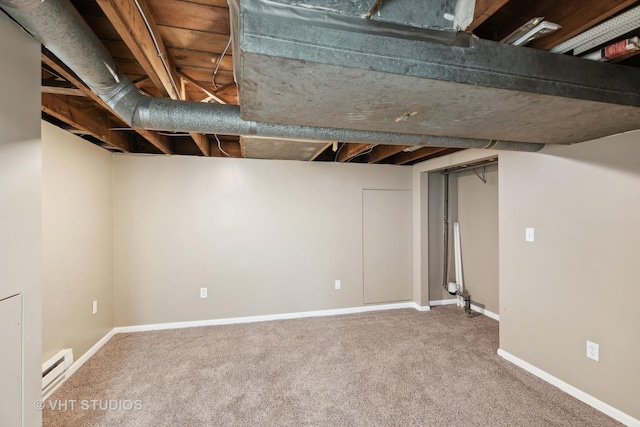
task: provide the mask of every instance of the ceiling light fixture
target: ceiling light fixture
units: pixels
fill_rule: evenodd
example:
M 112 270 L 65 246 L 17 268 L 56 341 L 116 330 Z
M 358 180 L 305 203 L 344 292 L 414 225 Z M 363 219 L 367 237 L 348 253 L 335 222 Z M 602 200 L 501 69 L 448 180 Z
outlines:
M 554 32 L 561 28 L 561 26 L 557 24 L 548 21 L 544 21 L 544 17 L 536 17 L 527 22 L 503 39 L 501 43 L 514 45 L 517 46 L 521 46 L 525 45 L 531 41 Z
M 593 48 L 608 42 L 632 31 L 640 27 L 640 6 L 632 9 L 606 21 L 554 47 L 550 51 L 554 53 L 565 53 L 573 50 L 573 55 L 579 55 Z
M 636 36 L 632 38 L 626 39 L 612 44 L 585 55 L 581 56 L 583 58 L 598 61 L 607 61 L 616 59 L 620 60 L 636 54 L 640 53 L 640 38 Z

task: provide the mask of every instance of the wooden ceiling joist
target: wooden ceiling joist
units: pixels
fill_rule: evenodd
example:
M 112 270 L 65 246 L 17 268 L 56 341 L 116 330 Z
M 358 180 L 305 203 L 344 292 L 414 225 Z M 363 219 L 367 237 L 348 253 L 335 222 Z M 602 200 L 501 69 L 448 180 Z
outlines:
M 466 31 L 473 31 L 495 13 L 496 11 L 509 2 L 509 0 L 476 0 L 474 18 L 472 22 L 466 29 Z
M 401 152 L 411 146 L 401 145 L 379 145 L 374 147 L 370 155 L 370 163 L 377 163 L 390 157 Z
M 397 154 L 390 158 L 392 164 L 402 165 L 426 159 L 433 155 L 441 153 L 451 149 L 447 148 L 437 147 L 426 147 L 414 151 L 408 152 L 401 152 Z
M 230 33 L 230 19 L 228 7 L 216 7 L 215 5 L 203 4 L 199 4 L 199 2 L 181 1 L 148 0 L 154 12 L 155 19 L 158 25 L 177 27 L 206 32 L 222 34 L 228 36 Z
M 216 141 L 211 142 L 210 148 L 212 157 L 227 157 L 240 158 L 244 157 L 241 148 L 240 143 L 236 142 L 225 141 L 221 141 L 220 147 L 224 150 L 225 154 L 219 149 Z M 229 156 L 225 155 L 228 154 Z
M 55 77 L 51 78 L 43 79 L 41 85 L 41 92 L 44 93 L 57 94 L 61 95 L 74 96 L 86 97 L 87 95 L 82 91 L 74 87 L 66 81 L 62 81 Z
M 208 90 L 201 85 L 196 81 L 190 77 L 185 73 L 178 69 L 177 72 L 181 79 L 189 83 L 207 95 L 207 97 L 221 104 L 226 104 L 229 103 L 218 95 Z
M 99 5 L 135 58 L 157 88 L 164 94 L 168 95 L 171 99 L 186 99 L 186 90 L 183 98 L 177 85 L 178 79 L 173 62 L 161 37 L 151 10 L 144 0 L 96 0 Z M 189 133 L 204 156 L 210 156 L 210 148 L 206 136 L 196 133 Z
M 215 93 L 218 94 L 218 95 L 228 91 L 233 88 L 235 89 L 236 88 L 236 84 L 235 82 L 232 82 L 225 84 L 218 88 Z
M 342 163 L 347 161 L 373 148 L 377 144 L 352 143 L 346 143 L 346 146 L 342 147 L 339 152 L 337 157 L 337 161 Z
M 56 94 L 70 96 L 86 97 L 86 94 L 80 90 L 76 88 L 68 88 L 62 87 L 46 86 L 42 85 L 41 88 L 41 92 L 43 93 Z
M 120 117 L 94 92 L 89 88 L 65 66 L 58 61 L 50 52 L 43 50 L 41 57 L 42 61 L 59 75 L 82 91 L 106 110 L 112 114 L 124 123 Z M 168 138 L 158 134 L 157 132 L 143 129 L 133 129 L 146 139 L 164 154 L 172 154 L 172 152 Z
M 237 139 L 229 140 L 229 138 L 233 138 L 235 137 L 221 136 L 222 140 L 220 146 L 229 156 L 225 154 L 218 148 L 217 141 L 212 137 L 208 137 L 211 151 L 211 157 L 224 157 L 239 158 L 243 157 L 240 145 Z M 196 147 L 186 138 L 176 138 L 174 142 L 175 153 L 179 155 L 199 155 L 200 153 Z
M 163 43 L 158 39 L 159 35 L 153 34 L 155 22 L 146 2 L 141 0 L 137 1 L 145 16 L 144 19 L 138 10 L 136 4 L 133 0 L 96 0 L 103 11 L 135 58 L 158 89 L 173 99 L 177 99 L 179 95 L 174 86 L 175 79 L 171 74 L 171 61 Z M 165 63 L 170 70 L 165 70 Z
M 199 133 L 191 132 L 190 135 L 193 140 L 202 153 L 203 155 L 207 157 L 211 155 L 210 144 L 207 136 L 203 134 Z
M 132 139 L 125 133 L 111 130 L 114 124 L 109 114 L 103 110 L 96 108 L 94 104 L 86 98 L 72 98 L 65 96 L 47 93 L 42 93 L 41 98 L 42 111 L 76 128 L 87 132 L 99 140 L 124 152 L 129 152 L 132 148 Z

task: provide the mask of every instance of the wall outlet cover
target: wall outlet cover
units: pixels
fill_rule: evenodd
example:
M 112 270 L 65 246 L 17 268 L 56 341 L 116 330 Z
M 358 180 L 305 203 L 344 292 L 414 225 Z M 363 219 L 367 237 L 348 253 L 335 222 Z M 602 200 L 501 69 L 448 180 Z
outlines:
M 208 292 L 207 288 L 200 288 L 200 298 L 203 299 L 207 298 L 208 296 Z
M 587 341 L 586 348 L 586 356 L 591 359 L 597 361 L 599 361 L 599 345 L 596 343 L 589 341 Z
M 341 280 L 335 280 L 335 290 L 340 290 L 341 288 Z
M 94 316 L 97 312 L 98 308 L 98 304 L 97 300 L 94 300 L 92 304 L 92 313 Z

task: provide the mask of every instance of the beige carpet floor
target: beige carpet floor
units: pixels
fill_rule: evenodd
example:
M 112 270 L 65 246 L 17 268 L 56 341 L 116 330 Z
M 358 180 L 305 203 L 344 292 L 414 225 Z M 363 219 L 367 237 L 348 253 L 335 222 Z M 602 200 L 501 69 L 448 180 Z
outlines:
M 408 309 L 339 316 L 135 333 L 117 334 L 52 395 L 43 414 L 44 426 L 457 426 L 601 426 L 620 425 L 613 420 L 497 356 L 499 323 L 484 316 L 468 318 L 456 307 L 446 306 L 424 313 Z M 59 402 L 66 402 L 68 410 L 61 410 Z

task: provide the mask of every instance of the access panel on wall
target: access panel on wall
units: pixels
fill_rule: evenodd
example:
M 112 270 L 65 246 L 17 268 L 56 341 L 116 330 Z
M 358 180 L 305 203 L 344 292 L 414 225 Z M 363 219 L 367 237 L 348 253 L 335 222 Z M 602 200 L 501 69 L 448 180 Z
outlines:
M 0 299 L 0 339 L 3 349 L 0 358 L 0 426 L 23 426 L 22 419 L 22 301 L 22 295 L 16 295 L 5 299 Z
M 363 265 L 364 303 L 377 303 L 408 300 L 412 298 L 412 203 L 411 192 L 407 190 L 363 190 Z

